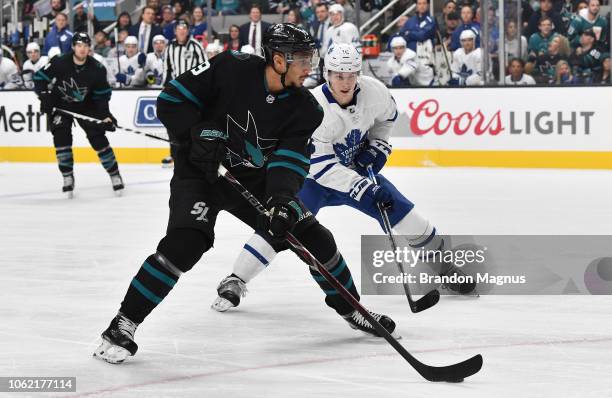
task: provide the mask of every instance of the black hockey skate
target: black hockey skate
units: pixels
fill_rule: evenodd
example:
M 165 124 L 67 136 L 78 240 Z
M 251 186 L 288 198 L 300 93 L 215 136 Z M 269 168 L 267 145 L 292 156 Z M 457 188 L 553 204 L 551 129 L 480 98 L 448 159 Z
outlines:
M 167 156 L 161 160 L 162 167 L 165 168 L 172 168 L 174 165 L 174 160 L 172 156 Z
M 121 196 L 123 191 L 124 187 L 123 181 L 121 176 L 119 173 L 115 173 L 117 174 L 110 175 L 113 190 L 117 196 Z
M 219 312 L 224 312 L 233 307 L 237 307 L 240 303 L 241 297 L 245 297 L 247 290 L 245 282 L 241 279 L 233 274 L 223 279 L 217 287 L 218 296 L 210 307 Z
M 133 356 L 137 352 L 138 347 L 134 340 L 134 334 L 138 325 L 119 313 L 111 322 L 108 328 L 103 332 L 101 336 L 103 340 L 99 347 L 95 350 L 93 355 L 102 359 L 110 363 L 116 364 L 121 363 L 129 356 Z
M 476 290 L 476 283 L 473 277 L 470 281 L 453 283 L 452 282 L 444 283 L 443 286 L 448 289 L 457 294 L 462 295 L 470 295 L 478 297 L 479 296 Z M 458 277 L 466 277 L 467 275 L 462 269 L 452 264 L 447 264 L 447 270 L 440 275 L 443 276 L 452 277 L 454 274 Z
M 355 310 L 351 313 L 342 317 L 348 322 L 350 327 L 354 329 L 359 330 L 376 337 L 381 337 L 376 330 L 358 311 Z M 395 332 L 396 324 L 391 318 L 385 315 L 369 311 L 372 316 L 396 339 L 400 339 L 402 337 Z
M 62 192 L 65 193 L 68 198 L 72 199 L 74 196 L 74 191 L 75 181 L 73 173 L 66 175 L 63 176 L 63 183 Z

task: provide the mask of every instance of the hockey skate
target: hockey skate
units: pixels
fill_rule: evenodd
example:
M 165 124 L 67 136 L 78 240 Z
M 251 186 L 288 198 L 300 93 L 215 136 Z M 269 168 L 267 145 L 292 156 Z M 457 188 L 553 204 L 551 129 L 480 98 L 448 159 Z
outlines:
M 233 307 L 237 307 L 239 305 L 241 297 L 245 297 L 247 290 L 245 282 L 238 277 L 232 274 L 223 279 L 217 287 L 218 296 L 210 307 L 219 312 L 224 312 Z
M 63 183 L 62 192 L 66 194 L 67 198 L 72 199 L 74 196 L 74 189 L 75 181 L 74 176 L 73 174 L 63 175 Z
M 381 337 L 374 327 L 356 310 L 351 313 L 342 317 L 349 323 L 349 326 L 353 329 L 362 331 L 365 333 L 375 337 Z M 396 326 L 395 322 L 388 316 L 370 311 L 368 312 L 396 339 L 400 339 L 401 337 L 395 330 Z
M 167 156 L 161 160 L 162 167 L 165 168 L 172 168 L 174 165 L 174 160 L 172 156 Z
M 120 196 L 121 196 L 124 189 L 124 186 L 122 178 L 120 174 L 118 173 L 117 173 L 110 176 L 113 189 L 115 195 Z
M 132 356 L 137 352 L 138 347 L 134 340 L 134 334 L 138 325 L 119 313 L 111 322 L 108 328 L 101 334 L 102 342 L 94 352 L 93 356 L 101 359 L 107 362 L 114 364 L 122 363 L 128 356 Z

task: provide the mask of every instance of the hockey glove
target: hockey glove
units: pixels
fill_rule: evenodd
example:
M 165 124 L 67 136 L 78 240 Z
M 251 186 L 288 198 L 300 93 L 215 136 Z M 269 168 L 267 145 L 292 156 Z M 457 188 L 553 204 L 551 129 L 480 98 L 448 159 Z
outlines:
M 142 68 L 144 68 L 146 61 L 146 55 L 143 53 L 139 53 L 137 61 L 138 61 L 138 65 Z
M 379 205 L 384 209 L 392 209 L 394 200 L 393 195 L 386 187 L 372 183 L 366 190 L 362 196 L 360 202 L 367 206 L 371 206 L 375 207 Z
M 302 208 L 296 199 L 289 196 L 280 195 L 270 197 L 266 203 L 270 215 L 269 217 L 263 216 L 259 226 L 272 236 L 274 240 L 283 241 L 286 237 L 288 232 L 292 230 L 294 226 L 300 219 L 303 215 Z
M 371 165 L 373 170 L 376 175 L 381 171 L 385 164 L 387 160 L 387 155 L 373 145 L 369 145 L 362 150 L 355 158 L 355 163 L 358 167 L 357 172 L 364 176 L 368 175 L 367 171 L 367 167 Z
M 128 85 L 130 80 L 128 75 L 121 73 L 119 73 L 115 75 L 115 77 L 117 82 L 123 84 Z
M 107 121 L 100 126 L 106 131 L 108 131 L 112 132 L 116 130 L 115 127 L 117 124 L 117 120 L 113 115 L 109 113 L 105 119 L 103 120 L 110 119 L 110 121 Z
M 190 162 L 203 172 L 206 180 L 212 184 L 218 179 L 218 168 L 220 164 L 226 157 L 226 150 L 227 134 L 221 131 L 209 122 L 205 122 L 195 125 L 191 130 L 192 145 L 189 156 Z
M 50 116 L 51 116 L 56 105 L 56 102 L 55 97 L 53 97 L 51 93 L 47 92 L 42 92 L 39 96 L 40 102 L 41 100 L 40 109 L 41 113 L 45 113 Z
M 156 77 L 154 73 L 152 72 L 148 72 L 146 76 L 146 82 L 148 85 L 152 85 L 156 83 Z

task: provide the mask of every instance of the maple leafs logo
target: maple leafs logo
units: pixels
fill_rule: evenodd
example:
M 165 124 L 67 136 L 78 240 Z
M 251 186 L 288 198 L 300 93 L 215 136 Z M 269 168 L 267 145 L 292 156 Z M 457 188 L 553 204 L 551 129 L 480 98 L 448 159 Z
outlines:
M 464 64 L 464 66 L 463 64 L 461 70 L 459 73 L 462 77 L 466 78 L 473 74 L 473 71 L 470 69 Z
M 229 138 L 228 155 L 231 167 L 239 165 L 255 168 L 259 168 L 263 166 L 271 149 L 275 147 L 278 139 L 266 139 L 259 137 L 256 124 L 252 114 L 248 110 L 246 127 L 244 127 L 228 114 L 227 117 L 227 133 Z M 268 149 L 267 154 L 262 151 Z
M 63 94 L 63 100 L 67 102 L 82 102 L 84 101 L 88 91 L 87 87 L 79 87 L 76 81 L 71 77 L 70 81 L 62 80 L 62 86 L 58 87 L 59 91 Z
M 361 150 L 366 143 L 367 133 L 363 134 L 360 129 L 353 129 L 344 137 L 344 143 L 340 142 L 333 144 L 333 148 L 337 156 L 340 160 L 341 164 L 348 166 L 352 165 L 354 158 Z

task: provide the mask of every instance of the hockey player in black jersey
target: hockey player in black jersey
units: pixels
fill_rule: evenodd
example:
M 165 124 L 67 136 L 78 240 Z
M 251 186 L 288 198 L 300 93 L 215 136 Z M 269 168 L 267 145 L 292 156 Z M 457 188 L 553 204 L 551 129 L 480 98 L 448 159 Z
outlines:
M 171 81 L 158 98 L 157 115 L 167 128 L 171 139 L 177 146 L 174 174 L 171 184 L 170 213 L 166 236 L 160 241 L 156 252 L 148 257 L 132 280 L 118 313 L 102 335 L 103 341 L 93 354 L 111 363 L 120 363 L 138 350 L 133 336 L 137 327 L 174 287 L 182 273 L 189 271 L 213 245 L 215 221 L 220 210 L 228 211 L 254 229 L 270 235 L 277 245 L 283 245 L 287 232 L 291 232 L 358 300 L 359 296 L 350 272 L 329 231 L 318 222 L 296 197 L 309 170 L 308 144 L 310 137 L 322 120 L 323 111 L 308 90 L 301 85 L 318 62 L 314 41 L 306 31 L 291 24 L 278 24 L 270 27 L 263 36 L 265 59 L 237 52 L 224 52 Z M 375 334 L 373 327 L 343 299 L 316 271 L 312 271 L 321 288 L 326 294 L 326 303 L 344 317 L 351 327 Z M 218 177 L 217 169 L 221 162 L 255 197 L 267 206 L 271 217 L 264 218 L 225 180 Z M 392 334 L 396 325 L 387 315 L 372 314 Z
M 41 102 L 41 111 L 47 114 L 48 125 L 52 134 L 60 171 L 64 180 L 63 192 L 72 198 L 75 182 L 73 171 L 72 132 L 73 117 L 54 110 L 58 108 L 104 120 L 106 124 L 99 124 L 78 120 L 79 125 L 83 128 L 92 147 L 97 153 L 102 164 L 110 176 L 113 189 L 119 195 L 124 187 L 119 171 L 117 161 L 104 131 L 114 131 L 115 119 L 110 112 L 108 103 L 111 96 L 111 89 L 106 80 L 106 70 L 104 66 L 88 55 L 91 43 L 89 36 L 85 33 L 75 33 L 72 39 L 72 52 L 54 58 L 34 75 L 35 90 Z

